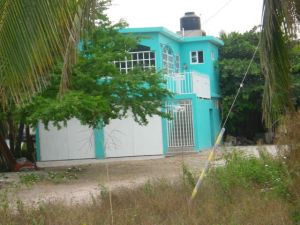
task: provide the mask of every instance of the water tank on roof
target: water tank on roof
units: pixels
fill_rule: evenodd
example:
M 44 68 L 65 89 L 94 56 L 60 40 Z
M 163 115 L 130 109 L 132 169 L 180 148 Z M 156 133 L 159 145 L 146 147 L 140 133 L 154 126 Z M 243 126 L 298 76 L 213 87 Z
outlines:
M 192 12 L 186 12 L 184 16 L 180 19 L 180 30 L 184 29 L 185 30 L 201 30 L 201 28 L 200 17 L 194 14 L 196 13 Z

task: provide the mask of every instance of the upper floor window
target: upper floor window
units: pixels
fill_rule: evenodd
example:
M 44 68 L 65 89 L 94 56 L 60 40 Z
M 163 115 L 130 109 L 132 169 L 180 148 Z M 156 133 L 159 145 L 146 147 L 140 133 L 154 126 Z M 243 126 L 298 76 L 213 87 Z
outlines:
M 173 73 L 174 71 L 174 55 L 173 51 L 169 46 L 165 46 L 163 49 L 163 68 L 164 68 L 166 73 L 169 74 Z
M 204 63 L 204 56 L 203 51 L 191 51 L 190 56 L 190 60 L 191 64 L 197 64 Z
M 215 54 L 212 50 L 211 55 L 211 60 L 214 61 L 215 59 Z
M 179 55 L 176 55 L 175 58 L 175 72 L 178 73 L 180 72 L 180 59 Z
M 117 68 L 119 68 L 121 72 L 126 73 L 127 73 L 135 68 L 139 67 L 143 69 L 144 70 L 155 70 L 156 66 L 155 59 L 155 53 L 152 51 L 138 51 L 136 52 L 130 52 L 128 57 L 124 58 L 126 59 L 122 61 L 115 61 L 114 64 L 115 64 Z

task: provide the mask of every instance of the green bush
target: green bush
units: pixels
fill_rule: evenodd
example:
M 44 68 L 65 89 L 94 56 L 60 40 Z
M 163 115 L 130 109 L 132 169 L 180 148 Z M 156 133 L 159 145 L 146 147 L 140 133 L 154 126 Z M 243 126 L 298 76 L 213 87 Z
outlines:
M 43 176 L 40 175 L 35 173 L 28 173 L 24 174 L 20 174 L 19 177 L 20 183 L 26 185 L 26 186 L 30 186 L 42 180 L 43 180 Z
M 71 167 L 73 168 L 69 168 L 64 171 L 60 171 L 56 172 L 50 171 L 48 173 L 48 180 L 49 180 L 55 183 L 60 183 L 76 179 L 78 179 L 78 177 L 77 173 L 81 171 L 82 170 L 79 170 L 75 167 Z
M 218 167 L 211 171 L 210 176 L 216 178 L 215 180 L 223 190 L 228 191 L 231 189 L 238 187 L 239 188 L 259 188 L 262 192 L 273 193 L 286 197 L 289 195 L 288 188 L 290 179 L 289 178 L 288 168 L 282 160 L 278 160 L 274 158 L 267 153 L 263 152 L 260 152 L 260 157 L 248 156 L 240 152 L 235 152 L 227 154 L 225 157 L 226 163 L 224 167 Z
M 61 183 L 67 182 L 73 180 L 78 179 L 78 174 L 83 171 L 82 170 L 81 168 L 77 167 L 71 167 L 61 171 L 48 171 L 47 175 L 39 174 L 35 172 L 29 173 L 21 173 L 19 176 L 20 183 L 25 185 L 28 186 L 32 186 L 32 185 L 42 181 L 49 181 L 56 184 Z
M 196 180 L 195 176 L 191 170 L 189 169 L 187 165 L 183 163 L 182 166 L 183 183 L 188 187 L 193 189 L 196 184 Z

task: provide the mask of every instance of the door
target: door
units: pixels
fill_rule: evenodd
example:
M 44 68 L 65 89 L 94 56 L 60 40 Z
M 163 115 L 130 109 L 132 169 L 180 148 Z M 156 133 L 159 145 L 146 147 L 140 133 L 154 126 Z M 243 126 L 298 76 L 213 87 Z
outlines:
M 173 120 L 169 120 L 167 123 L 168 141 L 168 148 L 194 147 L 194 135 L 193 122 L 192 101 L 190 100 L 177 100 L 175 101 L 169 102 L 167 106 L 168 112 L 173 116 Z
M 116 119 L 111 121 L 104 129 L 104 145 L 106 157 L 110 158 L 111 157 L 139 156 L 148 155 L 159 155 L 163 154 L 163 149 L 162 126 L 161 117 L 155 116 L 147 118 L 148 120 L 148 124 L 144 126 L 140 125 L 134 121 L 133 115 L 130 112 L 128 117 L 123 119 Z
M 81 125 L 79 120 L 75 119 L 72 119 L 67 122 L 67 127 L 63 127 L 59 130 L 50 123 L 48 131 L 45 129 L 43 124 L 39 123 L 39 136 L 41 156 L 41 161 L 57 160 L 80 159 L 84 159 L 95 158 L 95 154 L 94 139 L 93 129 L 86 126 Z
M 215 137 L 214 124 L 214 120 L 213 109 L 209 109 L 210 126 L 210 130 L 211 142 L 211 146 L 213 146 L 215 142 Z

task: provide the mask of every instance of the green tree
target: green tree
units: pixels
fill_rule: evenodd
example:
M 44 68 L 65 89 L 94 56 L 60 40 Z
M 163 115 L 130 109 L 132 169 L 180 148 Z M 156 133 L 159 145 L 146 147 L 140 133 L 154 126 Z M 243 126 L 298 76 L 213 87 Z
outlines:
M 296 110 L 299 110 L 300 104 L 300 42 L 298 41 L 291 43 L 290 52 L 291 73 L 292 77 L 291 76 L 292 81 L 291 83 L 292 99 L 293 105 L 297 106 L 296 107 Z
M 64 62 L 64 67 L 61 82 L 65 85 L 65 80 L 70 69 L 76 59 L 75 49 L 82 30 L 87 21 L 93 20 L 92 16 L 94 11 L 96 0 L 29 0 L 0 0 L 0 101 L 1 107 L 6 107 L 10 105 L 10 101 L 16 104 L 20 104 L 30 99 L 30 97 L 47 85 L 48 81 L 48 74 L 55 62 L 56 58 L 60 57 Z M 62 88 L 66 87 L 63 84 Z
M 220 80 L 220 87 L 222 99 L 222 114 L 224 118 L 226 116 L 249 64 L 259 41 L 260 34 L 255 27 L 250 31 L 242 34 L 234 32 L 228 34 L 222 33 L 220 37 L 224 41 L 224 45 L 220 50 L 220 58 L 219 65 L 221 77 Z M 261 133 L 265 131 L 263 122 L 262 121 L 262 109 L 261 109 L 264 78 L 261 71 L 259 55 L 256 55 L 249 70 L 248 75 L 243 87 L 228 121 L 226 129 L 228 134 L 234 136 L 245 137 L 249 139 L 253 139 L 256 133 Z
M 11 129 L 8 133 L 9 128 L 16 127 L 13 121 L 14 109 L 30 100 L 32 96 L 39 92 L 49 84 L 49 72 L 51 71 L 56 59 L 60 58 L 63 62 L 60 90 L 62 92 L 66 89 L 68 76 L 76 60 L 76 49 L 83 27 L 92 28 L 91 24 L 93 24 L 96 6 L 109 1 L 85 0 L 20 0 L 0 0 L 0 119 L 0 152 L 9 162 L 11 167 L 15 162 L 5 141 L 6 135 L 15 136 Z
M 126 25 L 123 22 L 113 25 L 102 11 L 100 11 L 101 19 L 98 27 L 85 38 L 80 44 L 78 61 L 72 72 L 69 82 L 69 88 L 63 96 L 57 97 L 59 90 L 61 69 L 62 67 L 58 61 L 57 68 L 50 76 L 52 77 L 52 85 L 40 94 L 33 98 L 32 102 L 21 108 L 20 112 L 22 113 L 26 123 L 36 125 L 38 121 L 42 121 L 47 125 L 51 120 L 55 125 L 59 126 L 60 122 L 65 122 L 74 117 L 79 119 L 83 125 L 84 124 L 95 127 L 99 125 L 108 124 L 110 119 L 121 118 L 126 116 L 129 111 L 133 114 L 135 121 L 141 124 L 147 124 L 147 116 L 157 115 L 169 117 L 162 109 L 166 98 L 171 97 L 171 93 L 165 88 L 165 81 L 163 75 L 152 70 L 145 71 L 141 68 L 137 68 L 125 74 L 120 72 L 113 62 L 115 60 L 124 60 L 129 52 L 135 50 L 138 46 L 138 39 L 132 36 L 119 33 L 118 30 Z
M 257 46 L 261 35 L 255 27 L 253 29 L 242 34 L 234 32 L 228 34 L 222 33 L 221 38 L 225 44 L 220 50 L 220 59 L 219 64 L 221 77 L 220 81 L 222 98 L 222 108 L 223 116 L 226 116 L 245 73 Z M 266 131 L 265 125 L 262 120 L 262 104 L 264 85 L 265 79 L 260 64 L 260 56 L 258 53 L 254 59 L 250 68 L 240 95 L 237 99 L 236 103 L 227 124 L 227 133 L 234 136 L 242 136 L 252 140 L 256 133 L 262 133 Z M 299 43 L 295 41 L 289 44 L 289 49 L 288 54 L 291 66 L 290 76 L 292 80 L 291 93 L 291 98 L 293 106 L 298 107 L 300 106 L 300 64 Z
M 157 115 L 168 117 L 168 115 L 161 109 L 164 108 L 164 100 L 172 95 L 165 87 L 165 82 L 162 75 L 153 71 L 144 71 L 143 68 L 137 68 L 126 74 L 121 73 L 115 66 L 113 60 L 124 60 L 130 51 L 135 50 L 138 46 L 138 39 L 132 36 L 119 33 L 118 29 L 123 28 L 126 24 L 122 22 L 113 25 L 104 13 L 105 5 L 97 8 L 98 27 L 84 34 L 85 38 L 80 42 L 77 53 L 77 63 L 73 68 L 70 76 L 68 80 L 68 88 L 62 96 L 59 93 L 61 89 L 61 75 L 64 68 L 64 62 L 58 57 L 50 74 L 48 74 L 50 85 L 35 96 L 32 99 L 29 103 L 24 104 L 20 107 L 11 107 L 7 110 L 2 112 L 2 118 L 8 123 L 12 118 L 14 126 L 10 126 L 7 130 L 10 131 L 7 135 L 11 134 L 11 146 L 15 146 L 18 138 L 17 123 L 20 128 L 22 124 L 36 126 L 40 120 L 47 126 L 50 121 L 59 127 L 67 123 L 68 120 L 75 117 L 81 121 L 81 123 L 94 127 L 108 124 L 110 119 L 121 118 L 127 116 L 128 112 L 132 113 L 137 123 L 146 124 L 148 116 Z

